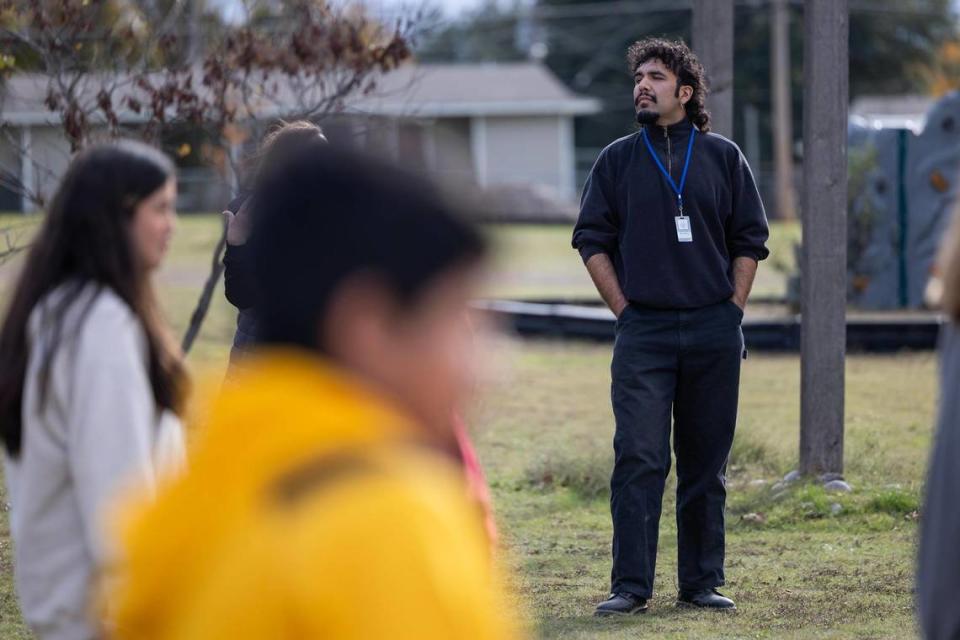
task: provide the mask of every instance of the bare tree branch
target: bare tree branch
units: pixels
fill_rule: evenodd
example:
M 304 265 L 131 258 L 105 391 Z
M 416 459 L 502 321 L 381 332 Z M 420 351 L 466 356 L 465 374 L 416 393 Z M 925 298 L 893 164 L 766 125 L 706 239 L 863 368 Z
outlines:
M 191 316 L 190 322 L 183 339 L 181 348 L 184 354 L 189 352 L 202 327 L 205 318 L 208 312 L 216 286 L 224 270 L 224 266 L 222 261 L 226 246 L 227 224 L 224 222 L 220 238 L 213 253 L 210 272 L 206 280 L 197 304 Z
M 0 14 L 14 17 L 0 29 L 0 35 L 38 58 L 39 71 L 47 75 L 46 108 L 58 116 L 72 152 L 89 144 L 98 126 L 105 125 L 108 137 L 120 136 L 123 123 L 138 123 L 140 136 L 158 141 L 172 127 L 186 124 L 202 129 L 222 155 L 225 169 L 239 176 L 238 158 L 233 152 L 238 128 L 250 127 L 259 120 L 281 117 L 321 120 L 343 110 L 350 100 L 367 96 L 383 73 L 389 72 L 411 56 L 409 38 L 415 29 L 415 20 L 400 21 L 388 28 L 354 6 L 335 8 L 321 0 L 288 0 L 282 3 L 243 3 L 248 16 L 265 16 L 239 25 L 220 24 L 204 40 L 205 49 L 195 58 L 186 55 L 185 34 L 196 45 L 197 25 L 185 23 L 185 0 L 172 1 L 164 14 L 157 2 L 66 0 L 0 0 Z M 221 258 L 225 242 L 221 238 L 183 346 L 187 352 L 198 334 L 222 269 Z M 106 19 L 108 8 L 122 2 L 128 19 L 120 23 Z M 21 193 L 30 187 L 11 176 L 0 179 Z

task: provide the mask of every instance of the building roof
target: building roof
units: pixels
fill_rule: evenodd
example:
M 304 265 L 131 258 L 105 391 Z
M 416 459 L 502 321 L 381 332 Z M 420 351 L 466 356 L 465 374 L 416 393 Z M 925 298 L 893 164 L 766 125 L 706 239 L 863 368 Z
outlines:
M 472 64 L 406 65 L 379 78 L 373 94 L 346 101 L 346 112 L 393 117 L 433 118 L 487 116 L 570 116 L 594 113 L 600 110 L 599 100 L 578 96 L 568 89 L 543 65 L 536 63 Z M 49 77 L 41 74 L 18 74 L 7 79 L 0 89 L 0 121 L 15 126 L 53 124 L 59 121 L 58 115 L 44 105 L 48 92 Z M 319 90 L 305 85 L 296 86 L 267 79 L 261 86 L 268 87 L 258 99 L 262 106 L 256 113 L 263 118 L 281 117 L 292 114 L 295 108 L 285 109 L 284 105 L 298 104 L 296 95 Z M 82 94 L 84 101 L 93 102 L 101 80 L 92 76 Z M 117 78 L 116 98 L 140 91 L 122 78 Z M 144 117 L 125 109 L 116 112 L 123 123 L 144 121 Z
M 423 117 L 484 116 L 507 115 L 581 115 L 595 113 L 600 110 L 600 103 L 595 99 L 578 96 L 571 91 L 543 65 L 535 63 L 515 63 L 511 64 L 467 64 L 409 65 L 383 77 L 375 96 L 356 103 L 355 109 L 382 115 L 415 115 Z

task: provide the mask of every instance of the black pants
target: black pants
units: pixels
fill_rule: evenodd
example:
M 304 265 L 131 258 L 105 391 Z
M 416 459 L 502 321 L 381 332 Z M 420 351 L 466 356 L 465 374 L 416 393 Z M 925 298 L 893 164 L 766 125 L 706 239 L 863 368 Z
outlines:
M 614 443 L 615 465 L 611 482 L 611 508 L 614 526 L 612 592 L 628 592 L 646 599 L 652 597 L 663 491 L 671 463 L 670 436 L 672 411 L 677 472 L 678 577 L 681 590 L 712 588 L 724 584 L 724 549 L 725 467 L 733 439 L 736 420 L 741 359 L 745 354 L 741 325 L 742 312 L 732 301 L 692 310 L 666 310 L 629 306 L 618 319 L 612 367 L 612 401 L 616 424 Z

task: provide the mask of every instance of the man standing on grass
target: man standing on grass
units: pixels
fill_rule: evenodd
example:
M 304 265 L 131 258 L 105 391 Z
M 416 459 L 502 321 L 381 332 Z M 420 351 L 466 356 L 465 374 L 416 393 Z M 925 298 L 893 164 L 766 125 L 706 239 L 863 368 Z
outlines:
M 640 130 L 609 145 L 600 154 L 585 185 L 573 239 L 602 298 L 617 317 L 612 370 L 612 400 L 616 426 L 614 441 L 615 463 L 611 483 L 611 507 L 614 529 L 611 597 L 598 605 L 596 615 L 631 614 L 645 611 L 653 590 L 662 497 L 671 462 L 670 444 L 671 414 L 674 422 L 674 449 L 677 459 L 678 605 L 732 609 L 735 603 L 715 590 L 724 583 L 725 467 L 733 439 L 736 420 L 741 359 L 746 356 L 740 324 L 759 261 L 767 257 L 768 223 L 750 168 L 736 144 L 709 131 L 710 119 L 703 102 L 707 93 L 702 65 L 684 43 L 648 38 L 629 47 L 627 58 L 634 80 L 633 96 Z

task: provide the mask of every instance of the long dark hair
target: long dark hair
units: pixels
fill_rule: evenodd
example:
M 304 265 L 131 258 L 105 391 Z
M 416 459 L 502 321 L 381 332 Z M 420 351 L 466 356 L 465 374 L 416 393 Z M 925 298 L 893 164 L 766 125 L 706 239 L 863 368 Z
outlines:
M 35 307 L 53 290 L 64 285 L 64 293 L 44 318 L 51 322 L 51 341 L 43 357 L 40 372 L 40 402 L 44 402 L 52 360 L 64 335 L 65 313 L 90 286 L 109 289 L 128 305 L 143 325 L 148 347 L 148 375 L 157 408 L 178 410 L 185 380 L 181 357 L 161 321 L 150 281 L 136 265 L 130 230 L 136 207 L 175 175 L 174 166 L 164 154 L 139 142 L 123 141 L 91 147 L 76 156 L 62 180 L 20 274 L 0 335 L 0 432 L 9 455 L 18 457 L 22 440 L 22 405 L 29 353 L 28 321 Z M 71 329 L 78 332 L 84 316 Z
M 678 77 L 677 95 L 682 84 L 692 87 L 694 93 L 684 107 L 691 122 L 704 132 L 710 132 L 710 113 L 706 110 L 705 101 L 708 91 L 704 68 L 696 56 L 684 42 L 657 38 L 648 38 L 636 42 L 628 48 L 627 59 L 630 75 L 634 74 L 639 66 L 651 60 L 659 60 Z

